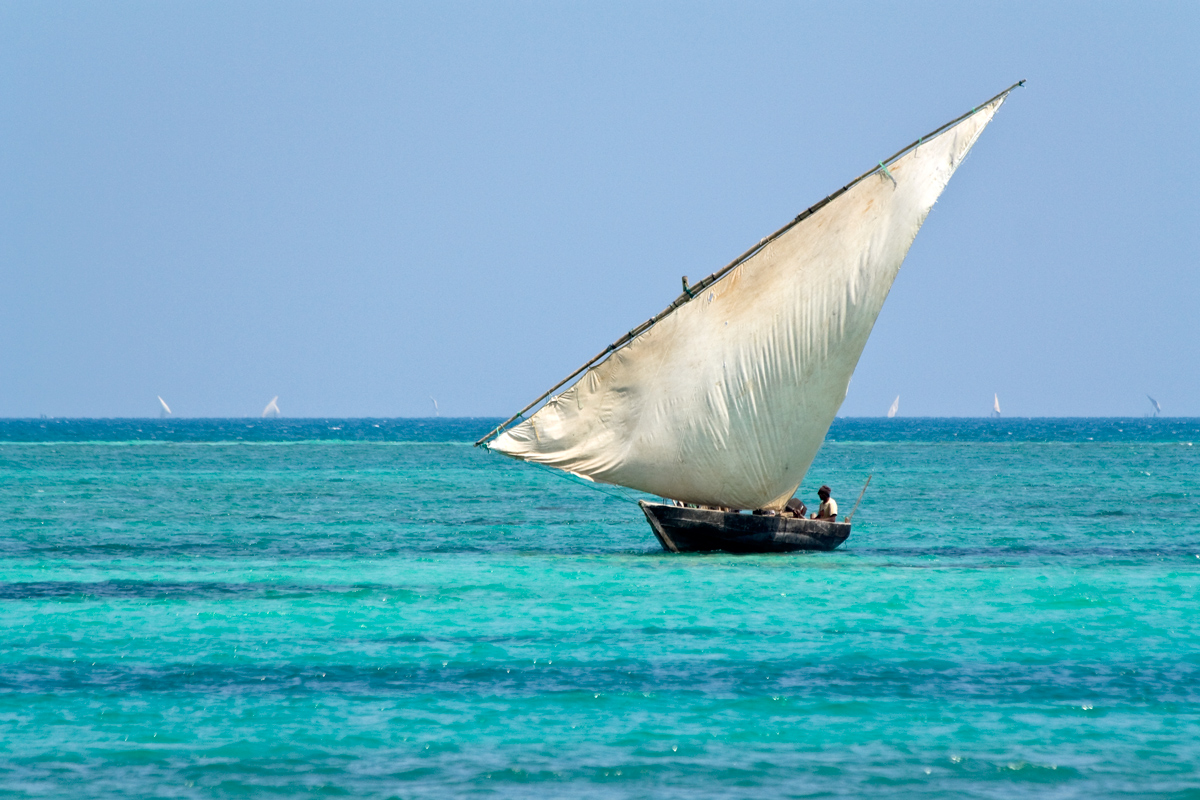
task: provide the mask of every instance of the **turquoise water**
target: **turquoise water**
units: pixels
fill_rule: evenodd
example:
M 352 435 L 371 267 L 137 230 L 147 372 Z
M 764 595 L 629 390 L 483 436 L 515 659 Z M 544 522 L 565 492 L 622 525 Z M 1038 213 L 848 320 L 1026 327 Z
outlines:
M 812 506 L 818 484 L 829 482 L 846 513 L 868 473 L 874 476 L 846 544 L 836 553 L 777 556 L 662 554 L 629 493 L 606 493 L 469 446 L 494 420 L 0 421 L 0 793 L 17 797 L 449 797 L 1200 797 L 1200 420 L 1000 420 L 837 420 L 801 494 Z

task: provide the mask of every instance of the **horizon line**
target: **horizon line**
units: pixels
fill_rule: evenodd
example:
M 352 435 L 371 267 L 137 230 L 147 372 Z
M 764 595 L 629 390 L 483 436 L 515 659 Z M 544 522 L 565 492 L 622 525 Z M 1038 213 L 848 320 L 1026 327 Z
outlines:
M 283 416 L 268 418 L 257 416 L 203 417 L 187 417 L 174 415 L 168 417 L 114 416 L 91 417 L 85 416 L 53 416 L 43 415 L 34 417 L 0 417 L 0 423 L 13 422 L 74 421 L 134 421 L 163 424 L 180 421 L 251 421 L 270 424 L 292 421 L 342 420 L 378 421 L 383 420 L 425 420 L 442 422 L 460 420 L 488 420 L 503 419 L 501 415 L 489 416 L 333 416 Z M 1087 419 L 1099 420 L 1150 419 L 1200 420 L 1200 416 L 1175 416 L 1162 414 L 1124 415 L 1058 415 L 1036 416 L 1010 415 L 997 416 L 986 415 L 957 415 L 889 417 L 885 415 L 837 416 L 834 420 L 881 420 L 900 421 L 959 419 L 963 420 L 980 419 L 1000 422 L 1007 420 L 1064 420 Z

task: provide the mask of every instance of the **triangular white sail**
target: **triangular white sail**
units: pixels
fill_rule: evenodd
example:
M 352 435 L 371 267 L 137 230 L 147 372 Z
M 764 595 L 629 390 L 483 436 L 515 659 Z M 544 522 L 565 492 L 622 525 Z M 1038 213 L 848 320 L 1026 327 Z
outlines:
M 280 410 L 277 404 L 278 396 L 275 396 L 267 405 L 264 409 L 261 416 L 264 418 L 271 418 L 280 416 Z
M 898 412 L 900 396 L 898 395 L 893 402 L 889 408 L 887 414 L 887 418 L 894 418 Z
M 781 508 L 796 490 L 812 462 L 844 397 L 852 374 L 891 285 L 918 230 L 954 172 L 1007 96 L 1007 92 L 906 150 L 808 211 L 726 270 L 690 288 L 671 308 L 607 350 L 570 388 L 550 399 L 528 419 L 500 433 L 488 447 L 510 456 L 555 467 L 592 480 L 625 486 L 679 501 L 733 508 Z
M 1000 405 L 998 399 L 998 393 L 994 395 L 993 415 L 1000 416 L 1001 414 L 1001 410 Z
M 160 416 L 166 417 L 171 415 L 172 413 L 171 409 L 165 401 L 161 396 L 157 396 L 161 406 Z

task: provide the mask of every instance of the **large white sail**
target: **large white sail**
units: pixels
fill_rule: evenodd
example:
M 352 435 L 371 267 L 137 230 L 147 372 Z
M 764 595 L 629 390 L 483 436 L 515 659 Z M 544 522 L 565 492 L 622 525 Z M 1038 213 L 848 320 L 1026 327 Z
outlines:
M 1007 96 L 1007 92 L 854 183 L 771 238 L 755 253 L 671 308 L 588 370 L 568 389 L 550 399 L 530 417 L 489 442 L 490 449 L 521 459 L 551 466 L 597 481 L 620 485 L 679 501 L 734 508 L 781 508 L 803 480 L 846 394 L 848 384 L 874 323 L 912 241 L 947 182 Z
M 898 395 L 893 402 L 889 408 L 886 414 L 887 418 L 894 418 L 898 412 L 900 396 Z

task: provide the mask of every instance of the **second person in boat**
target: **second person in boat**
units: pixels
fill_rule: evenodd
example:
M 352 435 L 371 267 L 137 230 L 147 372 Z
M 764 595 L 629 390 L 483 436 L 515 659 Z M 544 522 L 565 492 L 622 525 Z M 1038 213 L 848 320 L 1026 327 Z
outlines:
M 835 522 L 837 517 L 838 509 L 836 501 L 832 498 L 830 487 L 823 485 L 818 489 L 818 496 L 821 501 L 818 511 L 811 516 L 812 520 Z

